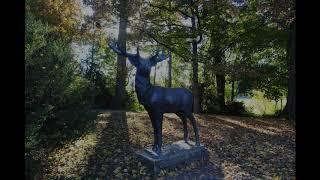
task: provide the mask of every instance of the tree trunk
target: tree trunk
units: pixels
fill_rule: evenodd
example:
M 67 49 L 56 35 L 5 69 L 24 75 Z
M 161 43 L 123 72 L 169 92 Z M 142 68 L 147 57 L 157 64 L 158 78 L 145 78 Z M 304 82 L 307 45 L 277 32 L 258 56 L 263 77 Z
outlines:
M 195 113 L 199 113 L 200 109 L 199 94 L 199 90 L 198 73 L 198 67 L 197 50 L 197 44 L 196 40 L 193 40 L 192 45 L 192 55 L 193 53 L 192 62 L 192 83 L 193 101 L 193 112 Z M 193 15 L 192 19 L 191 17 L 192 24 L 192 28 L 195 32 L 196 28 L 195 19 L 195 15 Z
M 92 27 L 94 32 L 93 33 L 92 45 L 91 52 L 91 60 L 89 72 L 89 76 L 90 80 L 93 80 L 93 70 L 94 66 L 93 68 L 94 60 L 94 56 L 95 40 L 95 26 L 94 21 L 93 19 Z
M 169 54 L 168 67 L 168 85 L 166 86 L 171 87 L 172 87 L 172 54 L 170 50 Z M 171 26 L 169 26 L 169 31 L 171 31 Z M 170 2 L 170 8 L 171 6 L 171 0 Z
M 233 79 L 231 86 L 231 100 L 233 103 L 234 99 L 234 83 L 235 83 Z
M 217 102 L 219 107 L 222 112 L 225 110 L 225 85 L 226 81 L 225 78 L 225 74 L 222 72 L 217 72 L 216 75 L 217 94 Z M 223 58 L 221 54 L 219 54 L 221 53 L 217 54 L 215 58 L 215 62 L 218 64 L 223 64 L 224 59 Z
M 156 64 L 154 67 L 154 83 L 152 84 L 156 85 Z
M 217 90 L 217 96 L 218 104 L 220 108 L 221 111 L 224 111 L 225 107 L 225 75 L 223 74 L 216 74 L 216 78 Z
M 117 57 L 117 67 L 116 82 L 116 86 L 115 99 L 114 104 L 116 108 L 124 108 L 125 106 L 125 97 L 126 93 L 125 89 L 127 72 L 126 61 L 126 57 L 119 55 Z M 126 45 L 127 33 L 126 28 L 127 30 L 127 21 L 128 19 L 126 10 L 127 4 L 127 0 L 120 0 L 120 13 L 119 11 L 120 19 L 118 41 L 119 46 L 124 50 L 126 50 Z
M 293 24 L 290 40 L 291 40 L 290 44 L 289 69 L 289 80 L 288 99 L 288 106 L 289 120 L 294 120 L 296 119 L 295 114 L 295 109 L 296 103 L 295 99 L 296 93 L 296 86 L 295 82 L 296 78 L 295 69 L 295 64 L 296 58 L 295 53 L 296 49 L 295 48 L 296 44 L 295 39 L 295 21 Z
M 203 75 L 202 79 L 203 79 L 200 86 L 199 91 L 199 100 L 200 108 L 202 112 L 205 111 L 206 107 L 205 104 L 206 104 L 205 100 L 206 92 L 207 94 L 206 90 L 208 87 L 210 82 L 209 78 L 208 65 L 206 62 L 204 62 L 203 67 L 203 71 L 202 75 Z
M 169 53 L 168 68 L 168 87 L 172 87 L 172 54 L 170 51 Z
M 288 87 L 288 93 L 286 107 L 285 105 L 284 112 L 286 114 L 288 114 L 288 119 L 291 120 L 295 121 L 296 117 L 295 116 L 295 109 L 296 103 L 295 99 L 296 93 L 296 86 L 295 82 L 296 78 L 295 69 L 295 63 L 296 59 L 295 52 L 296 48 L 295 35 L 295 22 L 293 22 L 290 29 L 290 34 L 287 52 L 288 52 L 288 70 L 289 74 Z

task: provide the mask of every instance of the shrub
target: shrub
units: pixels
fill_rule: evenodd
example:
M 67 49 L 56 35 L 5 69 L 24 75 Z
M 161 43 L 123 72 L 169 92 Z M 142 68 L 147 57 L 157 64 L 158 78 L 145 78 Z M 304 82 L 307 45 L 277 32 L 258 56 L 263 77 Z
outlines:
M 242 102 L 227 102 L 226 105 L 227 113 L 233 115 L 243 115 L 247 114 L 246 110 L 245 109 L 244 103 Z
M 128 94 L 127 98 L 128 96 L 127 106 L 129 110 L 140 112 L 145 110 L 144 108 L 138 101 L 135 91 L 130 91 L 129 90 Z
M 27 13 L 26 20 L 26 26 L 25 37 L 26 41 L 25 58 L 25 104 L 26 126 L 26 133 L 25 140 L 26 150 L 35 149 L 43 139 L 44 135 L 57 130 L 57 122 L 64 122 L 70 127 L 76 124 L 77 120 L 81 115 L 77 111 L 82 113 L 91 106 L 94 93 L 92 84 L 81 75 L 77 70 L 79 64 L 73 60 L 70 43 L 53 36 L 50 33 L 50 28 L 40 21 L 35 19 L 30 13 Z M 67 113 L 71 116 L 66 116 Z

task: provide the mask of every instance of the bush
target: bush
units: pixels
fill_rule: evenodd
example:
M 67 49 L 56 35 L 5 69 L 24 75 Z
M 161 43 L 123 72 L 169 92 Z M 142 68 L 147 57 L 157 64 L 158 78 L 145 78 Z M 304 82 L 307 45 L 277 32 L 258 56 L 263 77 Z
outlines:
M 141 105 L 138 101 L 135 91 L 129 91 L 127 97 L 128 97 L 127 104 L 128 109 L 134 111 L 140 112 L 145 110 L 143 106 L 144 105 Z
M 40 21 L 35 19 L 30 13 L 26 13 L 26 25 L 25 38 L 26 42 L 25 49 L 25 104 L 26 126 L 25 146 L 27 150 L 36 149 L 40 142 L 45 141 L 44 137 L 52 132 L 56 132 L 59 128 L 58 122 L 68 125 L 64 127 L 71 127 L 77 124 L 77 120 L 82 116 L 81 114 L 86 112 L 85 110 L 90 108 L 93 101 L 94 90 L 93 85 L 80 74 L 77 70 L 79 64 L 73 60 L 70 43 L 55 37 L 50 33 L 50 28 Z
M 218 103 L 218 100 L 216 96 L 212 95 L 211 95 L 208 93 L 207 93 L 203 95 L 205 96 L 203 97 L 202 98 L 202 102 L 201 106 L 202 104 L 201 110 L 202 108 L 202 112 L 207 113 L 211 113 L 209 114 L 213 113 L 214 114 L 218 113 L 222 113 L 222 109 L 220 107 Z
M 226 105 L 227 113 L 231 115 L 244 115 L 248 114 L 245 109 L 244 103 L 242 102 L 227 102 Z
M 96 118 L 96 114 L 89 111 L 94 101 L 94 97 L 97 93 L 92 82 L 86 79 L 79 70 L 80 64 L 73 59 L 70 43 L 56 34 L 52 34 L 52 27 L 35 18 L 29 11 L 26 11 L 25 22 L 25 94 L 25 115 L 26 119 L 25 124 L 25 156 L 27 165 L 26 174 L 31 180 L 35 173 L 34 169 L 38 169 L 39 158 L 35 158 L 41 149 L 46 149 L 50 139 L 54 139 L 58 142 L 72 138 L 78 135 L 83 131 L 87 130 Z

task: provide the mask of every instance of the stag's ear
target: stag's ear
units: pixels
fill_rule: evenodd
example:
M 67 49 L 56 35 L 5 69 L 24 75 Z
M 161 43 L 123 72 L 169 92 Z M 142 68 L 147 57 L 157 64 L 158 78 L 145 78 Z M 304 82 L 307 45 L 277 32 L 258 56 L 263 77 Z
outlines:
M 150 58 L 151 66 L 155 66 L 157 63 L 162 61 L 168 58 L 168 56 L 164 53 L 163 49 L 161 53 L 160 53 L 157 51 L 155 55 Z
M 155 66 L 157 63 L 157 57 L 159 53 L 160 52 L 156 51 L 155 55 L 151 56 L 149 60 L 151 65 L 151 66 Z

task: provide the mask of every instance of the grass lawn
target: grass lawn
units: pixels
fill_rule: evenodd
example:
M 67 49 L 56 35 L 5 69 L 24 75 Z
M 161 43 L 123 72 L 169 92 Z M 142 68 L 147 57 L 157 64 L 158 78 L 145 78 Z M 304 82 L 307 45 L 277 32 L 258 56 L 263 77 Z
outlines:
M 275 114 L 276 112 L 277 111 L 284 108 L 286 104 L 286 98 L 283 98 L 282 100 L 282 104 L 280 100 L 276 103 L 274 100 L 268 100 L 267 98 L 263 97 L 263 93 L 258 91 L 253 91 L 253 96 L 251 97 L 240 97 L 236 98 L 236 101 L 243 102 L 246 110 L 252 114 L 258 116 L 262 116 L 267 115 L 271 116 Z

